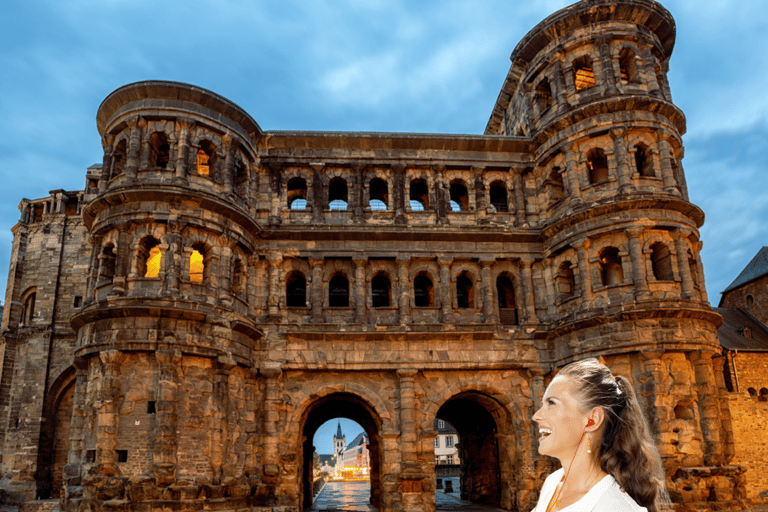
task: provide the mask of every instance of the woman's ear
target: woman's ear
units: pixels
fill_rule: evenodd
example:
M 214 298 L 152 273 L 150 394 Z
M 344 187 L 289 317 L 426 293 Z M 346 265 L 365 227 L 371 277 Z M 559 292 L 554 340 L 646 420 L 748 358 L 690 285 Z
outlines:
M 594 432 L 598 430 L 602 425 L 605 419 L 605 413 L 603 407 L 596 407 L 592 409 L 587 417 L 587 422 L 585 426 L 585 432 Z

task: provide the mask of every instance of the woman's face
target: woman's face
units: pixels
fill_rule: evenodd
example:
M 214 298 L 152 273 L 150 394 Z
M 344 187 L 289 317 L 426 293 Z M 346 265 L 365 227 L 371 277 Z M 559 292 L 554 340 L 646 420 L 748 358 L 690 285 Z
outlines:
M 554 378 L 548 387 L 543 398 L 541 407 L 531 418 L 538 423 L 540 436 L 538 453 L 558 458 L 562 461 L 573 457 L 584 432 L 589 416 L 588 412 L 583 412 L 576 392 L 573 379 L 558 376 Z

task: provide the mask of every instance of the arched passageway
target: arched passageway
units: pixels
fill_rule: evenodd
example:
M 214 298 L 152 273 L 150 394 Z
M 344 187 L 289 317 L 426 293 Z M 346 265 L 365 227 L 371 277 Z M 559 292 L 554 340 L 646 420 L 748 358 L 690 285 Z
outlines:
M 302 431 L 304 441 L 302 449 L 301 475 L 302 489 L 302 510 L 308 510 L 312 507 L 313 491 L 313 455 L 315 451 L 313 444 L 314 435 L 318 428 L 327 421 L 336 418 L 346 418 L 357 422 L 364 430 L 369 440 L 368 448 L 370 460 L 370 505 L 379 508 L 381 500 L 380 477 L 380 421 L 371 406 L 357 396 L 346 393 L 337 393 L 322 398 L 313 403 L 307 412 Z
M 458 455 L 460 462 L 460 499 L 480 504 L 499 506 L 501 499 L 501 479 L 499 450 L 497 439 L 498 427 L 496 421 L 487 407 L 493 400 L 487 396 L 476 393 L 462 393 L 450 399 L 438 410 L 437 417 L 450 423 L 455 429 L 458 435 Z
M 38 499 L 60 498 L 63 482 L 63 470 L 68 458 L 71 421 L 73 409 L 75 385 L 74 372 L 71 368 L 66 371 L 56 380 L 48 394 L 44 408 L 44 422 L 41 431 L 38 453 L 37 481 L 38 485 Z

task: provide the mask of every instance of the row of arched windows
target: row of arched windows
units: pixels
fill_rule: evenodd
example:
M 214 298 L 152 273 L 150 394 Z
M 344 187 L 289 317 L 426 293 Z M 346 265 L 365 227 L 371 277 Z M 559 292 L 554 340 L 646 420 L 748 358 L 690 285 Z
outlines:
M 763 402 L 768 401 L 768 388 L 763 387 L 758 391 L 754 388 L 751 387 L 747 389 L 750 398 L 756 398 L 758 401 Z

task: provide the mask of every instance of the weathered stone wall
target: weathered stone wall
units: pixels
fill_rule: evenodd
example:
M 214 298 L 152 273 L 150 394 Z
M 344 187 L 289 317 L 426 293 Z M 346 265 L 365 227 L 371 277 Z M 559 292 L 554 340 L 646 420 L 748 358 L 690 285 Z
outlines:
M 728 308 L 742 308 L 762 323 L 768 326 L 768 275 L 728 292 L 723 295 L 721 307 Z

